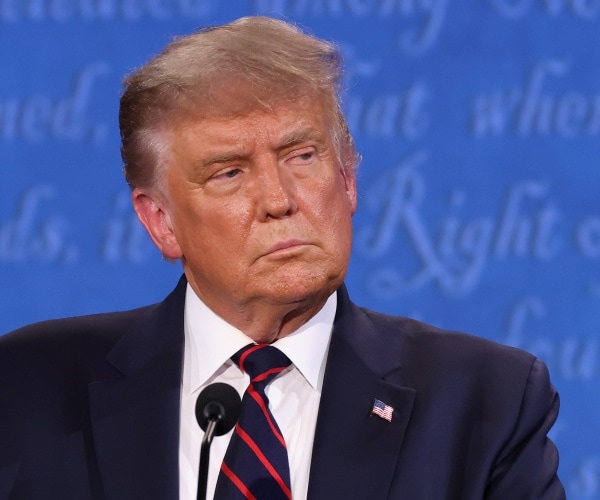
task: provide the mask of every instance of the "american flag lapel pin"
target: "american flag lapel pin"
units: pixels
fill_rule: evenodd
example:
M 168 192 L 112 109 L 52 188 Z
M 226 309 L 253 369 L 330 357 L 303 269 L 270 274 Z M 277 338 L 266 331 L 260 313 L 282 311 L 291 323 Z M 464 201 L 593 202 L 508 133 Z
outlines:
M 371 412 L 371 416 L 376 415 L 383 419 L 388 420 L 386 421 L 391 422 L 394 408 L 386 404 L 378 399 L 374 399 L 373 406 Z

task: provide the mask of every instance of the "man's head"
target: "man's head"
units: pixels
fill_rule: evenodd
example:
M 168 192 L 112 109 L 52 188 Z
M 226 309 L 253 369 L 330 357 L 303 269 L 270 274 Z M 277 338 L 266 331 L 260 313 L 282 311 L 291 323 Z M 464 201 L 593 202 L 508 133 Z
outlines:
M 264 18 L 246 18 L 226 26 L 204 31 L 175 42 L 156 58 L 126 80 L 126 90 L 122 99 L 121 125 L 126 176 L 132 188 L 136 213 L 165 257 L 181 260 L 189 283 L 204 302 L 222 317 L 259 341 L 270 341 L 295 329 L 318 311 L 328 296 L 341 284 L 346 272 L 351 247 L 351 218 L 356 206 L 355 166 L 356 160 L 353 144 L 339 107 L 337 92 L 340 74 L 337 52 L 328 44 L 305 35 L 283 22 Z
M 342 76 L 340 54 L 333 45 L 305 34 L 290 24 L 267 17 L 250 17 L 240 19 L 227 25 L 204 29 L 194 34 L 176 39 L 157 56 L 125 79 L 119 115 L 125 176 L 131 187 L 151 187 L 158 180 L 169 160 L 169 131 L 173 122 L 193 116 L 237 116 L 257 107 L 267 109 L 278 103 L 294 102 L 303 95 L 309 94 L 321 100 L 326 117 L 330 124 L 340 160 L 346 169 L 356 168 L 358 160 L 352 139 L 340 107 L 339 94 Z

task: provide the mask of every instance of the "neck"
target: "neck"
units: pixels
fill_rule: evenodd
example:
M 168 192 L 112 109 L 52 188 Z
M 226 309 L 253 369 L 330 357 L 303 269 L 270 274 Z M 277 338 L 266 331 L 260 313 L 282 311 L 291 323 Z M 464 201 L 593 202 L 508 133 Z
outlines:
M 242 308 L 234 314 L 220 314 L 218 310 L 213 309 L 218 314 L 257 343 L 264 344 L 270 344 L 294 332 L 307 322 L 321 310 L 327 300 L 328 296 L 307 305 L 284 306 L 274 307 Z
M 263 344 L 270 344 L 296 331 L 318 313 L 324 305 L 328 297 L 326 297 L 316 303 L 312 303 L 310 307 L 306 307 L 294 308 L 288 311 L 272 311 L 272 314 L 266 314 L 263 310 L 259 316 L 250 315 L 247 322 L 246 320 L 243 325 L 237 325 L 233 324 L 256 342 Z
M 306 323 L 320 311 L 333 291 L 324 293 L 316 297 L 306 298 L 298 302 L 282 304 L 274 303 L 266 300 L 240 304 L 233 304 L 228 301 L 213 301 L 210 297 L 206 297 L 190 282 L 195 292 L 202 301 L 216 314 L 259 344 L 270 344 L 294 332 Z

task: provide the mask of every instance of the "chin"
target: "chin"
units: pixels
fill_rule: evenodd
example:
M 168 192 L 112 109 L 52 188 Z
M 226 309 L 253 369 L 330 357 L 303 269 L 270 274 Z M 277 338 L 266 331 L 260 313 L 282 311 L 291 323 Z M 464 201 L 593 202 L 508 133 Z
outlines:
M 343 280 L 343 275 L 329 277 L 323 274 L 316 275 L 311 273 L 309 276 L 300 276 L 297 274 L 292 276 L 277 278 L 275 286 L 271 285 L 270 289 L 272 297 L 279 303 L 299 303 L 309 301 L 326 299 L 332 293 L 340 286 Z

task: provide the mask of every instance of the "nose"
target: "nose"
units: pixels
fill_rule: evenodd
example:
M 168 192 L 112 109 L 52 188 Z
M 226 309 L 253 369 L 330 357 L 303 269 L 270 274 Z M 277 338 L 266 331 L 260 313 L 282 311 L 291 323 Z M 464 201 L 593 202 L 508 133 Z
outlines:
M 256 188 L 258 218 L 262 221 L 287 217 L 293 214 L 297 209 L 297 205 L 295 199 L 295 186 L 293 176 L 273 158 L 263 159 L 258 167 L 257 184 L 257 190 Z

